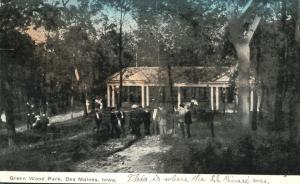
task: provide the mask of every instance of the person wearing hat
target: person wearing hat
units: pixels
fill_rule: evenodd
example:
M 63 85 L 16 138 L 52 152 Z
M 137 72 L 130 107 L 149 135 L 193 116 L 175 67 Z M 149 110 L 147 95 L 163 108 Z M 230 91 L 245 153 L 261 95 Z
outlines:
M 183 137 L 185 137 L 185 119 L 184 119 L 186 111 L 184 104 L 180 104 L 178 110 L 177 119 L 178 117 L 178 126 L 180 127 L 182 134 Z
M 190 110 L 190 107 L 188 106 L 186 106 L 186 111 L 184 115 L 184 121 L 186 128 L 186 130 L 188 138 L 191 138 L 190 127 L 190 126 L 192 123 L 192 114 Z
M 100 126 L 102 122 L 103 116 L 103 115 L 100 110 L 101 109 L 96 108 L 95 110 L 95 114 L 94 119 L 95 119 L 96 127 L 95 126 L 96 130 L 96 133 L 99 134 L 100 132 Z
M 119 119 L 117 113 L 118 111 L 115 110 L 115 108 L 112 108 L 111 113 L 110 120 L 111 118 L 111 137 L 113 138 L 118 137 L 116 138 L 120 138 L 121 131 L 119 126 L 118 125 Z
M 126 135 L 125 124 L 126 124 L 125 119 L 125 114 L 122 108 L 115 113 L 117 113 L 118 121 L 118 127 L 120 128 L 122 136 L 125 136 Z
M 167 118 L 167 113 L 165 109 L 161 106 L 158 108 L 157 119 L 158 119 L 159 131 L 160 135 L 164 135 L 167 134 L 167 121 L 166 116 Z
M 35 107 L 33 103 L 30 103 L 29 100 L 26 104 L 27 108 L 27 114 L 26 118 L 27 124 L 27 129 L 32 129 L 32 124 L 33 124 L 35 120 L 35 116 L 34 109 Z
M 145 135 L 150 135 L 150 128 L 151 118 L 151 114 L 148 108 L 145 108 L 143 112 L 143 119 L 144 127 Z
M 138 137 L 142 136 L 141 135 L 140 129 L 141 119 L 141 115 L 140 110 L 137 105 L 133 105 L 132 108 L 131 112 L 130 113 L 130 124 L 132 131 L 131 133 L 137 136 Z
M 103 102 L 101 101 L 103 101 L 101 97 L 99 96 L 97 96 L 94 102 L 95 104 L 95 112 L 98 108 L 98 110 L 102 110 L 103 108 Z

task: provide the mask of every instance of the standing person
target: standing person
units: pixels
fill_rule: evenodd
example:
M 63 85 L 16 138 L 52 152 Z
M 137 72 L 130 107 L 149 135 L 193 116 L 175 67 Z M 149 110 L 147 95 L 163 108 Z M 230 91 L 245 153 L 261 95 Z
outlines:
M 188 138 L 191 138 L 190 127 L 190 126 L 192 123 L 192 114 L 190 110 L 190 107 L 187 106 L 186 108 L 186 112 L 184 116 L 184 119 L 186 127 L 187 134 Z
M 99 111 L 101 110 L 96 108 L 95 113 L 94 120 L 95 118 L 96 128 L 96 133 L 99 134 L 100 132 L 100 127 L 102 122 L 103 116 L 101 111 Z
M 136 114 L 137 118 L 136 125 L 135 125 L 138 138 L 139 137 L 141 137 L 141 124 L 145 123 L 144 122 L 144 116 L 145 112 L 142 107 L 143 106 L 139 106 L 137 109 L 137 116 Z
M 192 97 L 191 102 L 191 106 L 195 105 L 198 106 L 199 105 L 197 99 L 194 97 Z
M 95 102 L 95 109 L 97 109 L 102 110 L 103 108 L 103 101 L 101 97 L 97 96 L 94 102 Z
M 143 118 L 144 120 L 143 121 L 144 125 L 145 135 L 150 135 L 150 126 L 151 118 L 151 114 L 148 108 L 145 108 Z
M 185 107 L 184 109 L 184 104 L 180 104 L 178 110 L 177 118 L 178 120 L 178 126 L 180 127 L 181 131 L 183 137 L 185 137 L 185 122 L 184 118 L 186 111 Z
M 110 116 L 111 122 L 111 137 L 113 138 L 118 137 L 116 138 L 120 138 L 120 134 L 121 132 L 119 127 L 118 124 L 119 118 L 118 120 L 117 111 L 116 112 L 114 108 L 113 109 L 112 107 L 111 114 L 111 118 Z
M 153 111 L 152 118 L 153 124 L 152 122 L 153 126 L 152 125 L 153 129 L 153 134 L 156 135 L 159 133 L 158 128 L 159 128 L 158 125 L 158 117 L 157 119 L 158 108 L 154 108 Z
M 34 116 L 35 118 L 34 109 L 34 104 L 29 102 L 29 100 L 26 104 L 27 110 L 26 123 L 27 121 L 27 129 L 32 129 L 32 125 L 34 122 Z
M 47 130 L 49 123 L 49 119 L 45 113 L 43 113 L 40 117 L 41 129 L 41 133 L 45 135 L 47 134 Z
M 1 121 L 2 123 L 6 124 L 7 122 L 6 113 L 4 109 L 1 109 L 1 115 L 0 113 Z
M 133 105 L 132 108 L 131 112 L 130 113 L 130 124 L 132 131 L 131 133 L 137 136 L 138 137 L 142 136 L 141 135 L 140 128 L 140 115 L 139 110 L 137 105 Z
M 117 110 L 118 124 L 118 125 L 121 130 L 121 134 L 124 136 L 126 135 L 125 124 L 125 115 L 122 109 L 121 108 L 118 112 Z
M 167 121 L 166 119 L 167 113 L 166 111 L 161 105 L 158 110 L 158 119 L 159 131 L 160 135 L 165 135 L 167 132 Z

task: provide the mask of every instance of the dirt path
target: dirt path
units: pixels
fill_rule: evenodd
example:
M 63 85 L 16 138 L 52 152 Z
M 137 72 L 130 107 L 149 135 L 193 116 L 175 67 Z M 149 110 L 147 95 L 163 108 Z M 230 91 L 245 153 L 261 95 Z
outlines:
M 49 123 L 57 124 L 58 123 L 65 123 L 69 120 L 75 119 L 83 116 L 83 111 L 81 110 L 82 111 L 77 111 L 72 113 L 70 112 L 63 114 L 61 114 L 49 117 Z M 27 130 L 27 126 L 28 125 L 24 124 L 23 125 L 16 127 L 16 132 L 23 132 Z M 0 130 L 0 134 L 2 134 L 6 133 L 7 130 L 4 128 Z
M 161 168 L 162 161 L 160 157 L 169 150 L 170 150 L 171 146 L 165 146 L 167 145 L 162 146 L 162 141 L 160 136 L 149 136 L 139 140 L 129 147 L 112 155 L 108 157 L 103 157 L 91 159 L 85 161 L 80 163 L 76 167 L 76 171 L 102 172 L 116 172 L 125 173 L 123 172 L 130 173 L 134 172 L 145 173 L 154 173 L 159 172 L 159 168 Z M 98 150 L 100 152 L 104 150 Z

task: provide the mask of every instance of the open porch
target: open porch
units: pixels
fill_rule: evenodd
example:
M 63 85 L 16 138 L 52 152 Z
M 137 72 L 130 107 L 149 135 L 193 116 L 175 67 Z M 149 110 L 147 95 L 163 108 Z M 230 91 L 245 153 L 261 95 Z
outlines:
M 189 103 L 193 97 L 198 101 L 198 108 L 202 110 L 210 109 L 218 111 L 231 112 L 235 111 L 236 106 L 238 102 L 236 95 L 230 85 L 230 76 L 233 72 L 232 68 L 218 67 L 220 68 L 212 67 L 173 67 L 171 70 L 173 84 L 172 88 L 173 92 L 173 100 L 178 106 L 182 103 Z M 129 67 L 122 70 L 123 76 L 123 97 L 122 101 L 124 106 L 129 106 L 132 104 L 138 104 L 144 107 L 153 107 L 160 103 L 171 103 L 171 91 L 168 72 L 166 68 L 156 67 Z M 110 77 L 107 81 L 107 103 L 108 107 L 115 107 L 119 99 L 119 85 L 120 73 L 118 72 Z M 250 99 L 250 110 L 253 110 L 253 92 L 251 92 Z

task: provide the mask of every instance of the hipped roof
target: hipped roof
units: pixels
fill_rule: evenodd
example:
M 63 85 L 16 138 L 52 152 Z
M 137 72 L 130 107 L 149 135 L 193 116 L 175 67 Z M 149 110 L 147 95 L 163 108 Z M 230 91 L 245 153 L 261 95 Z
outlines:
M 187 84 L 191 85 L 204 84 L 210 84 L 214 83 L 223 84 L 229 84 L 231 74 L 233 74 L 233 68 L 227 67 L 171 67 L 171 75 L 174 85 Z M 122 70 L 123 76 L 123 84 L 128 85 L 132 84 L 133 85 L 138 85 L 142 84 L 147 85 L 165 85 L 169 83 L 169 78 L 168 71 L 167 67 L 127 67 Z M 120 77 L 120 72 L 117 72 L 108 78 L 107 83 L 110 84 L 114 84 L 119 83 Z

